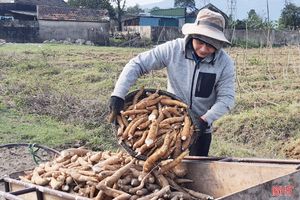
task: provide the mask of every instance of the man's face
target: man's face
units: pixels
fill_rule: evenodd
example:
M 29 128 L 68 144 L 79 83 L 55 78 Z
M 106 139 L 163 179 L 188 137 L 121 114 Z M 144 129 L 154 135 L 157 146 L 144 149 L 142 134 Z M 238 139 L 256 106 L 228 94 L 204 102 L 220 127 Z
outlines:
M 194 50 L 196 53 L 200 58 L 204 58 L 215 52 L 217 50 L 214 47 L 209 44 L 206 43 L 198 39 L 193 38 L 192 41 L 192 43 Z

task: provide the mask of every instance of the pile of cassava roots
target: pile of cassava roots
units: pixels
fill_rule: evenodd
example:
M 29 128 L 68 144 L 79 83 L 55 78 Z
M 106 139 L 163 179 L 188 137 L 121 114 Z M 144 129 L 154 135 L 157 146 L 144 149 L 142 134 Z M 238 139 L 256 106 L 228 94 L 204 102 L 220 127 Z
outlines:
M 126 153 L 122 152 L 110 152 L 106 151 L 102 152 L 95 152 L 82 148 L 75 149 L 70 148 L 62 151 L 59 156 L 51 161 L 41 164 L 32 171 L 27 171 L 24 176 L 19 176 L 22 181 L 44 186 L 89 198 L 97 200 L 107 200 L 111 199 L 118 200 L 135 200 L 174 199 L 184 199 L 188 200 L 199 199 L 214 199 L 208 195 L 200 193 L 185 187 L 184 184 L 191 183 L 192 180 L 185 178 L 187 171 L 187 167 L 184 162 L 167 169 L 160 167 L 155 167 L 149 172 L 144 172 L 143 169 L 145 162 L 132 157 Z M 167 165 L 174 161 L 170 161 L 161 166 Z M 175 168 L 180 165 L 179 169 Z
M 159 94 L 158 90 L 152 93 L 144 91 L 142 87 L 133 97 L 129 104 L 125 105 L 125 109 L 117 117 L 118 130 L 117 135 L 120 143 L 123 143 L 134 151 L 137 156 L 141 155 L 147 158 L 142 171 L 149 172 L 160 160 L 181 157 L 188 154 L 188 148 L 192 140 L 194 130 L 194 126 L 187 110 L 187 105 L 177 99 L 173 99 L 169 96 Z
M 61 152 L 54 160 L 41 164 L 33 170 L 20 177 L 24 181 L 39 185 L 48 186 L 55 190 L 59 190 L 98 200 L 134 200 L 136 199 L 141 200 L 170 199 L 175 200 L 184 199 L 188 200 L 199 199 L 213 199 L 211 196 L 197 192 L 186 187 L 187 184 L 194 181 L 186 178 L 187 172 L 187 166 L 185 162 L 182 162 L 183 158 L 189 154 L 188 148 L 190 144 L 194 130 L 194 126 L 190 117 L 187 111 L 187 105 L 180 101 L 158 92 L 145 92 L 142 87 L 133 97 L 131 102 L 126 102 L 125 109 L 117 116 L 116 121 L 118 126 L 117 137 L 120 143 L 124 143 L 138 155 L 142 155 L 147 159 L 143 160 L 139 160 L 123 152 L 94 152 L 83 148 L 73 149 L 67 149 Z

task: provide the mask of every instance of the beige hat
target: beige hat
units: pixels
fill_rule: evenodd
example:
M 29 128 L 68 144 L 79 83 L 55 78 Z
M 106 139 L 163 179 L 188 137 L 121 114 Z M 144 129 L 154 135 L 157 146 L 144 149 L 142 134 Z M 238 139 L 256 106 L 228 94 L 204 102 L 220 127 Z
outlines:
M 224 42 L 230 44 L 231 44 L 226 38 L 224 34 L 225 24 L 225 20 L 223 16 L 219 13 L 205 8 L 199 11 L 196 19 L 194 23 L 188 23 L 184 24 L 182 28 L 182 32 L 184 35 L 197 34 L 201 35 Z

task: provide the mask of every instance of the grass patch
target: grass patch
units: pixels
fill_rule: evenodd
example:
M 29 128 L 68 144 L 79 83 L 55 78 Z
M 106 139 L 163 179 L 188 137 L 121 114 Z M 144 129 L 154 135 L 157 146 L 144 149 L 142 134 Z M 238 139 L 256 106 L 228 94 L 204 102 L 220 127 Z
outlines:
M 22 142 L 32 142 L 59 148 L 68 147 L 78 142 L 96 150 L 108 149 L 113 150 L 118 147 L 111 125 L 107 123 L 108 107 L 109 98 L 118 77 L 126 63 L 137 54 L 147 49 L 139 48 L 127 48 L 67 45 L 60 44 L 6 44 L 0 47 L 0 135 L 1 143 Z M 215 129 L 210 155 L 219 156 L 283 158 L 287 156 L 282 150 L 289 145 L 297 145 L 294 141 L 300 138 L 299 104 L 300 100 L 300 80 L 299 72 L 300 60 L 298 47 L 291 47 L 287 48 L 254 48 L 248 49 L 234 48 L 226 49 L 234 59 L 236 67 L 237 88 L 236 105 L 230 114 L 220 119 L 214 123 Z M 167 89 L 167 75 L 166 70 L 152 72 L 140 78 L 130 91 L 135 90 L 143 86 L 150 88 Z
M 233 144 L 241 145 L 256 152 L 254 155 L 258 157 L 283 157 L 282 144 L 295 137 L 299 137 L 300 132 L 300 128 L 299 126 L 300 120 L 298 116 L 300 116 L 300 108 L 298 103 L 293 104 L 259 108 L 226 116 L 219 120 L 215 123 L 216 127 L 215 135 L 223 140 Z M 240 155 L 238 150 L 236 154 Z
M 88 141 L 89 139 L 89 132 L 81 127 L 74 126 L 69 124 L 65 124 L 46 116 L 30 115 L 16 112 L 2 107 L 0 110 L 0 133 L 1 143 L 22 143 L 22 142 L 43 144 L 52 147 L 57 147 L 63 145 L 67 143 L 74 143 L 79 140 Z

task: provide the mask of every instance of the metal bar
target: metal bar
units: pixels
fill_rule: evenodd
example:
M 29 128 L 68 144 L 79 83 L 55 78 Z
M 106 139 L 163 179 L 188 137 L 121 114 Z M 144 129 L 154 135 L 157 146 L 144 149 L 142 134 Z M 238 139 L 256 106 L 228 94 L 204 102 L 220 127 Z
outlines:
M 1 143 L 0 148 L 4 148 L 4 147 L 8 148 L 12 147 L 23 146 L 28 147 L 33 144 L 27 143 L 9 143 L 7 144 L 2 144 Z M 49 147 L 37 144 L 34 144 L 35 147 L 41 148 L 45 150 L 46 151 L 54 153 L 59 155 L 60 153 L 60 152 L 54 149 L 50 148 Z
M 184 160 L 191 161 L 212 161 L 231 162 L 243 162 L 258 163 L 262 163 L 279 164 L 289 164 L 300 165 L 300 160 L 292 160 L 274 159 L 255 158 L 244 158 L 226 157 L 208 157 L 192 156 L 188 156 L 184 158 Z
M 10 190 L 9 183 L 8 182 L 4 182 L 5 192 L 9 192 Z
M 36 192 L 37 196 L 37 200 L 44 200 L 44 197 L 42 192 L 38 190 Z
M 192 160 L 199 161 L 197 160 L 202 161 L 217 161 L 225 158 L 227 157 L 212 157 L 196 156 L 188 156 L 183 159 L 185 160 Z
M 234 160 L 230 157 L 222 159 L 219 161 L 226 162 L 232 162 Z
M 0 181 L 0 183 L 4 183 L 4 186 L 5 192 L 9 192 L 10 191 L 9 184 L 10 183 L 8 183 L 3 179 L 5 178 L 1 178 Z
M 12 184 L 14 184 L 25 187 L 26 188 L 36 188 L 36 190 L 42 192 L 40 193 L 45 193 L 58 197 L 62 198 L 66 200 L 90 200 L 90 198 L 83 197 L 56 190 L 41 186 L 32 184 L 30 183 L 24 182 L 14 179 L 7 177 L 5 177 L 4 180 L 9 183 Z
M 298 165 L 300 164 L 300 160 L 289 160 L 273 159 L 268 159 L 252 158 L 232 158 L 232 162 L 244 162 L 259 163 L 263 163 L 280 164 L 293 164 Z
M 0 197 L 3 197 L 8 200 L 24 200 L 12 194 L 1 191 L 0 192 Z
M 10 192 L 10 194 L 17 195 L 17 196 L 20 195 L 28 193 L 35 192 L 36 190 L 36 188 L 26 188 L 24 189 L 12 192 Z

